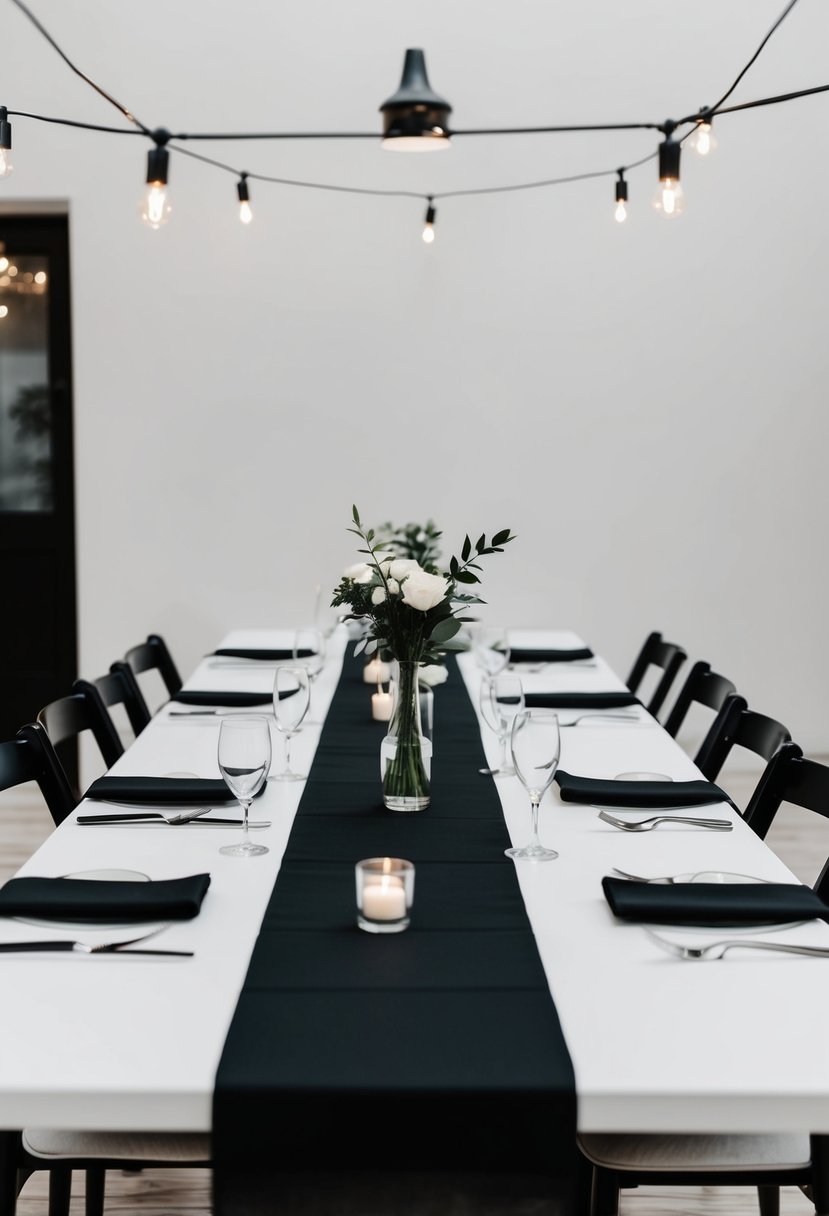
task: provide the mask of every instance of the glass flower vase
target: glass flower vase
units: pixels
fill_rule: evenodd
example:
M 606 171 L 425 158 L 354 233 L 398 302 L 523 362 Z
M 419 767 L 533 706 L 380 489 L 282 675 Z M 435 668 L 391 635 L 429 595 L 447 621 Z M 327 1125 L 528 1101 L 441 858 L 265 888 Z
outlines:
M 429 807 L 430 799 L 431 741 L 424 736 L 421 724 L 418 672 L 419 666 L 416 662 L 400 661 L 393 664 L 392 674 L 393 696 L 392 712 L 387 733 L 381 745 L 381 771 L 383 782 L 383 801 L 387 809 L 398 812 L 419 812 Z

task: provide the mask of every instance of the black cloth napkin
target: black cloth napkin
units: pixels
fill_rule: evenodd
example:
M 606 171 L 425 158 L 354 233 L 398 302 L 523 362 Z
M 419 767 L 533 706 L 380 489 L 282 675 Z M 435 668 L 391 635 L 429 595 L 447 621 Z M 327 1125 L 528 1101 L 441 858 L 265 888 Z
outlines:
M 178 702 L 189 705 L 220 706 L 225 707 L 249 707 L 269 705 L 272 703 L 272 693 L 205 690 L 181 690 L 170 697 L 171 701 Z
M 699 806 L 720 802 L 731 803 L 728 794 L 715 784 L 704 780 L 684 781 L 622 781 L 592 778 L 569 774 L 560 768 L 555 775 L 562 801 L 620 807 L 639 807 L 654 808 Z
M 592 692 L 565 691 L 561 692 L 530 692 L 525 694 L 525 704 L 527 708 L 573 708 L 596 709 L 635 706 L 640 704 L 639 699 L 632 693 L 625 691 L 602 691 Z
M 564 662 L 590 659 L 594 657 L 594 652 L 588 648 L 559 649 L 523 648 L 510 647 L 510 663 L 521 663 Z
M 84 797 L 91 799 L 134 803 L 138 805 L 170 805 L 193 806 L 214 803 L 236 802 L 236 799 L 222 779 L 172 778 L 145 776 L 103 776 L 92 783 Z
M 34 916 L 58 921 L 119 922 L 145 922 L 149 920 L 188 920 L 196 917 L 210 883 L 210 875 L 205 873 L 182 878 L 147 882 L 80 880 L 65 878 L 26 877 L 10 879 L 0 890 L 0 916 Z
M 211 653 L 215 656 L 255 660 L 274 661 L 288 660 L 294 658 L 310 657 L 314 652 L 309 649 L 300 648 L 295 655 L 292 649 L 238 648 L 220 648 Z
M 813 919 L 829 919 L 829 907 L 808 887 L 798 884 L 766 883 L 744 883 L 723 885 L 714 883 L 690 883 L 670 885 L 648 884 L 606 876 L 601 880 L 605 897 L 614 915 L 623 920 L 692 926 L 709 924 L 716 925 L 796 922 Z

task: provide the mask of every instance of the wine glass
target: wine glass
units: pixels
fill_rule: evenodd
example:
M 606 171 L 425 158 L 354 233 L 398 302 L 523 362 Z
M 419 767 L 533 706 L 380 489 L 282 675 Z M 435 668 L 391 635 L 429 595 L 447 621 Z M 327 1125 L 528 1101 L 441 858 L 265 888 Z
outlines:
M 530 842 L 525 847 L 505 849 L 506 855 L 516 859 L 528 859 L 534 861 L 552 860 L 560 856 L 555 850 L 544 847 L 540 842 L 538 834 L 538 814 L 540 802 L 553 780 L 560 758 L 560 736 L 558 715 L 549 709 L 532 708 L 523 710 L 515 716 L 511 729 L 510 742 L 513 762 L 519 779 L 529 794 L 532 808 L 532 834 Z
M 502 627 L 483 627 L 476 636 L 474 650 L 476 660 L 479 666 L 487 676 L 494 676 L 505 670 L 509 662 L 510 652 L 506 628 Z
M 509 763 L 507 755 L 507 744 L 514 717 L 525 708 L 524 693 L 520 677 L 507 673 L 494 676 L 485 677 L 481 684 L 479 700 L 482 715 L 486 723 L 497 736 L 500 747 L 500 753 L 496 766 L 492 768 L 483 768 L 478 771 L 486 775 L 515 776 L 516 769 Z
M 292 781 L 305 780 L 305 775 L 294 772 L 290 766 L 290 747 L 292 738 L 300 729 L 309 707 L 310 695 L 309 673 L 306 667 L 293 667 L 283 666 L 276 669 L 274 681 L 273 700 L 276 729 L 285 737 L 285 767 L 282 772 L 270 775 L 269 781 Z
M 301 665 L 307 670 L 309 681 L 309 702 L 308 709 L 309 715 L 311 710 L 310 699 L 311 689 L 314 682 L 322 671 L 324 666 L 326 647 L 324 633 L 318 628 L 310 627 L 299 629 L 295 632 L 293 644 L 293 660 L 296 665 Z M 322 725 L 318 720 L 313 720 L 310 716 L 305 720 L 305 725 Z
M 264 785 L 271 762 L 271 739 L 268 720 L 260 716 L 242 717 L 224 718 L 221 723 L 218 744 L 218 765 L 225 783 L 242 806 L 244 838 L 242 842 L 221 847 L 219 851 L 226 855 L 247 857 L 265 854 L 269 851 L 266 846 L 250 843 L 248 825 L 249 808 L 254 797 Z

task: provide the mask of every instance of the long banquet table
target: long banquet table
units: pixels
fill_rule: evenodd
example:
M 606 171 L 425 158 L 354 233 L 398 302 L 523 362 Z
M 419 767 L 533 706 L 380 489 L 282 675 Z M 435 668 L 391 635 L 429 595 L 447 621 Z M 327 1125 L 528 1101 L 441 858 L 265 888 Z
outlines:
M 575 1072 L 579 1129 L 588 1132 L 829 1132 L 829 1056 L 824 1047 L 825 971 L 819 961 L 779 955 L 736 955 L 717 965 L 693 966 L 657 952 L 641 926 L 616 923 L 602 895 L 601 878 L 615 867 L 651 875 L 716 868 L 779 881 L 795 881 L 785 865 L 751 832 L 728 803 L 708 809 L 735 822 L 732 833 L 713 833 L 676 826 L 629 836 L 598 820 L 595 809 L 561 802 L 555 785 L 541 806 L 541 837 L 561 852 L 557 861 L 514 869 Z M 157 879 L 209 871 L 212 884 L 197 920 L 173 924 L 157 944 L 196 952 L 192 961 L 3 955 L 3 1034 L 0 1038 L 0 1127 L 47 1126 L 81 1129 L 210 1131 L 216 1071 L 303 790 L 302 783 L 270 783 L 253 814 L 272 823 L 255 834 L 271 852 L 249 861 L 218 854 L 234 829 L 153 826 L 79 827 L 74 812 L 21 869 L 20 875 L 58 875 L 100 868 L 131 868 Z M 598 718 L 562 730 L 561 767 L 571 772 L 606 778 L 630 770 L 658 771 L 679 780 L 700 776 L 688 756 L 642 709 L 635 724 L 613 725 Z M 215 777 L 218 717 L 172 718 L 166 705 L 113 768 L 119 774 L 188 772 Z M 618 677 L 600 657 L 593 668 L 560 664 L 523 677 L 526 691 L 623 689 Z M 269 690 L 273 671 L 203 660 L 184 687 Z M 525 843 L 530 828 L 527 796 L 515 778 L 494 781 L 512 843 Z M 313 716 L 323 717 L 338 685 L 347 641 L 341 628 L 330 641 L 324 670 L 313 686 Z M 571 632 L 514 630 L 513 645 L 570 647 L 584 644 Z M 222 646 L 290 646 L 291 631 L 245 631 L 229 633 Z M 305 773 L 313 762 L 320 731 L 309 726 L 294 739 L 292 759 Z M 778 931 L 779 938 L 829 945 L 829 925 L 814 923 Z M 462 678 L 476 707 L 480 675 L 472 656 L 464 654 L 452 678 Z M 54 931 L 6 920 L 4 941 L 54 935 Z M 435 689 L 435 754 L 441 747 L 441 687 Z M 496 760 L 497 743 L 482 724 L 483 743 L 491 763 Z M 514 1051 L 522 1051 L 522 1026 L 514 1026 Z M 472 771 L 469 783 L 491 781 Z M 274 763 L 282 762 L 277 738 Z

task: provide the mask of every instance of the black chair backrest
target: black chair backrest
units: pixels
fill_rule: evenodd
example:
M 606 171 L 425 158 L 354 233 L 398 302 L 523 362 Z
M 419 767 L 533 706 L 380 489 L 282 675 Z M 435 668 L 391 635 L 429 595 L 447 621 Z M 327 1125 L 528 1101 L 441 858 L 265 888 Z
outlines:
M 33 722 L 23 727 L 15 738 L 0 744 L 0 790 L 6 790 L 35 780 L 43 796 L 55 824 L 61 823 L 74 808 L 77 801 L 66 776 L 43 727 Z
M 785 742 L 777 750 L 769 761 L 745 811 L 745 819 L 761 838 L 765 837 L 781 804 L 787 802 L 829 818 L 829 766 L 804 758 L 801 748 L 793 742 Z M 825 902 L 829 899 L 829 860 L 827 860 L 815 884 L 814 888 Z
M 649 668 L 654 665 L 664 671 L 646 708 L 654 715 L 658 713 L 679 670 L 687 657 L 686 652 L 678 645 L 663 641 L 661 633 L 653 631 L 645 641 L 634 663 L 626 682 L 630 692 L 636 692 Z
M 748 708 L 746 699 L 736 693 L 728 696 L 712 725 L 695 758 L 695 763 L 707 779 L 712 781 L 716 779 L 734 746 L 740 746 L 768 761 L 782 744 L 791 741 L 791 735 L 785 726 L 778 721 Z
M 122 755 L 124 750 L 117 732 L 100 695 L 93 685 L 86 683 L 83 691 L 75 691 L 64 697 L 52 702 L 41 709 L 37 720 L 45 730 L 56 751 L 64 741 L 76 739 L 85 730 L 91 731 L 108 769 Z
M 131 648 L 125 655 L 125 660 L 135 675 L 153 669 L 158 670 L 169 694 L 172 695 L 182 688 L 182 680 L 166 644 L 160 635 L 150 634 L 145 642 Z
M 76 680 L 72 686 L 72 691 L 85 692 L 91 684 L 97 691 L 107 709 L 119 705 L 123 705 L 133 732 L 137 736 L 149 722 L 151 717 L 148 707 L 132 670 L 125 661 L 119 660 L 111 665 L 110 672 L 92 681 Z
M 736 693 L 736 686 L 728 679 L 711 671 L 708 662 L 698 661 L 692 668 L 680 691 L 674 704 L 664 723 L 664 728 L 672 737 L 676 736 L 692 705 L 696 703 L 719 712 L 728 696 Z

